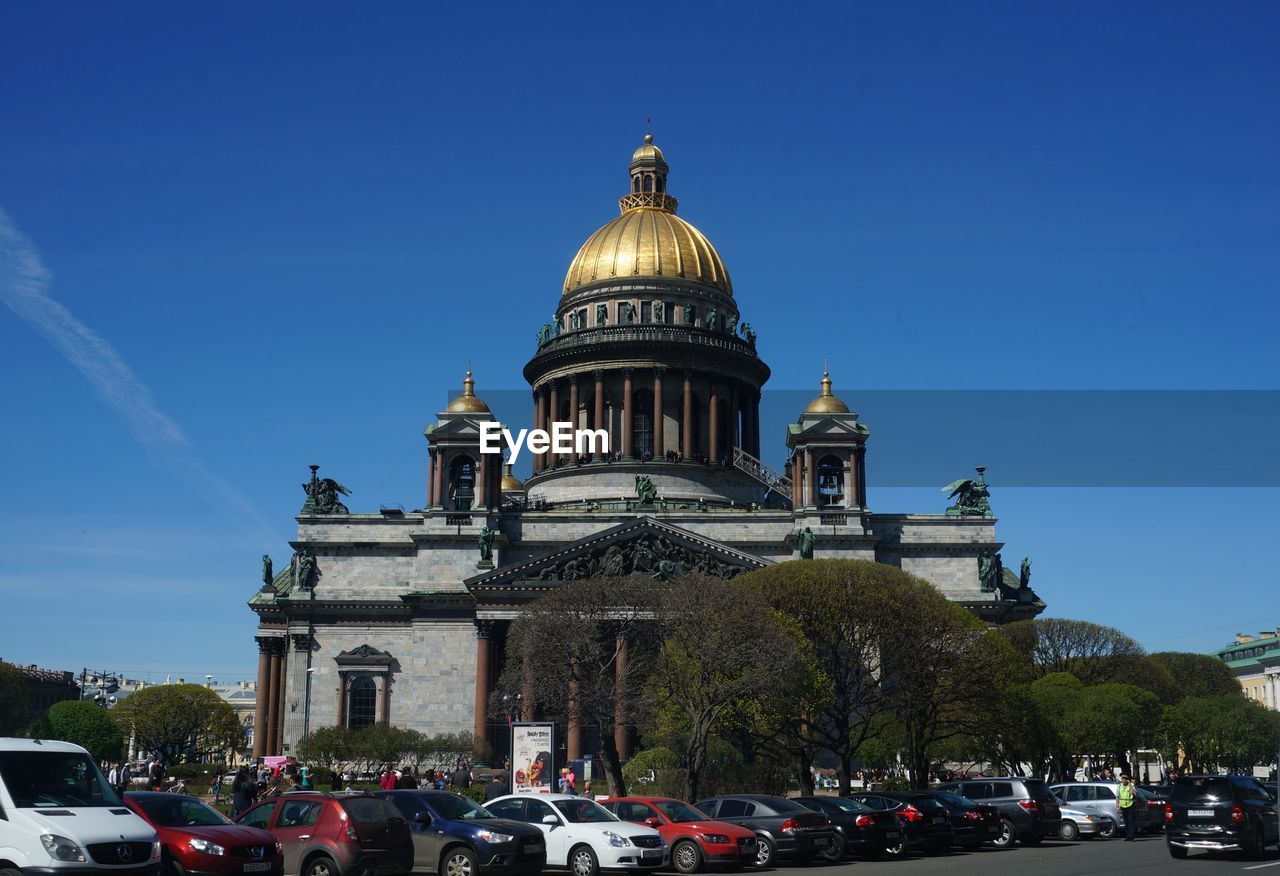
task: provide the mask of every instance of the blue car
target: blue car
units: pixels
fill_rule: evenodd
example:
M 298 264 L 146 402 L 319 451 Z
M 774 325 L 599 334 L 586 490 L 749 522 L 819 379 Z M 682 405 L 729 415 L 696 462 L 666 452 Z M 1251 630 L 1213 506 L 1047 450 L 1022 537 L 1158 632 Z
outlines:
M 476 876 L 480 873 L 531 874 L 542 870 L 546 862 L 546 848 L 542 830 L 530 824 L 498 818 L 468 798 L 449 792 L 433 790 L 396 790 L 376 792 L 376 796 L 386 799 L 396 807 L 410 823 L 415 853 L 414 872 L 437 873 L 441 876 Z

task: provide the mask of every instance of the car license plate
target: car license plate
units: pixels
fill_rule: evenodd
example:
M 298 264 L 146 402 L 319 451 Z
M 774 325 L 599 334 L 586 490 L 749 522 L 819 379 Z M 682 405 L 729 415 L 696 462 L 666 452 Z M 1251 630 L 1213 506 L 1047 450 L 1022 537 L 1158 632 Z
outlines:
M 900 835 L 898 832 L 894 831 L 895 832 L 886 832 L 885 837 L 889 839 L 898 839 Z
M 273 866 L 271 862 L 256 862 L 254 863 L 247 863 L 243 865 L 243 872 L 256 872 L 269 871 Z
M 647 849 L 642 852 L 643 859 L 661 859 L 663 853 L 661 849 Z
M 1214 815 L 1214 811 L 1210 809 L 1209 810 L 1203 809 L 1192 809 L 1187 812 L 1190 817 L 1207 817 L 1212 818 Z
M 813 846 L 824 846 L 828 845 L 828 837 L 816 837 L 812 839 Z

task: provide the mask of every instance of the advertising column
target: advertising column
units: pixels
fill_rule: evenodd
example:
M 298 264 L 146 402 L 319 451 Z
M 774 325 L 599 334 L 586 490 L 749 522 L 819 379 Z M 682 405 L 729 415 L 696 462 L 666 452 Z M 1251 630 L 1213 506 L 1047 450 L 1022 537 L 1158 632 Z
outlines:
M 555 750 L 555 725 L 551 723 L 514 723 L 511 727 L 512 736 L 511 755 L 512 793 L 530 793 L 547 794 L 552 793 L 557 772 L 554 767 L 553 757 Z

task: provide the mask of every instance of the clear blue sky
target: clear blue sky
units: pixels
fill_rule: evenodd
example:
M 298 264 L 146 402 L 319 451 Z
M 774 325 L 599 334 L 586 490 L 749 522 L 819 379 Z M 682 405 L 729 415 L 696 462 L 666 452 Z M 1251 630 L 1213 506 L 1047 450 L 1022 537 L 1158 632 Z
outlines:
M 248 677 L 254 672 L 253 615 L 245 608 L 265 550 L 284 563 L 309 462 L 353 487 L 352 509 L 422 504 L 426 424 L 472 360 L 481 392 L 518 389 L 536 329 L 555 307 L 566 266 L 584 237 L 615 214 L 628 160 L 650 114 L 682 212 L 719 246 L 778 389 L 813 389 L 827 355 L 841 395 L 857 408 L 859 389 L 1277 389 L 1280 155 L 1280 8 L 1273 3 L 646 4 L 456 4 L 5 3 L 0 15 L 0 204 L 28 245 L 10 235 L 0 327 L 0 457 L 5 461 L 0 533 L 1 658 L 59 668 Z M 999 459 L 972 459 L 967 450 L 950 464 L 957 478 L 979 461 L 989 465 L 1006 558 L 1034 557 L 1036 586 L 1055 614 L 1118 624 L 1151 648 L 1214 649 L 1238 630 L 1275 626 L 1275 488 L 999 489 Z M 875 511 L 939 511 L 936 488 L 876 488 L 875 435 L 868 460 Z M 1222 452 L 1187 409 L 1175 418 L 1188 466 Z M 17 281 L 17 246 L 41 259 L 50 279 Z M 110 346 L 86 346 L 81 325 Z

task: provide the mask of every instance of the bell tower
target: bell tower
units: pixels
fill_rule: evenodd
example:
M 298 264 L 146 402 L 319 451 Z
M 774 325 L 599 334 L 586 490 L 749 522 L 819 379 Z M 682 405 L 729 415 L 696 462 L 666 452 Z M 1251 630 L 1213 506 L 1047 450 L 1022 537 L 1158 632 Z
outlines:
M 788 469 L 793 488 L 793 509 L 798 513 L 809 511 L 866 510 L 865 445 L 870 430 L 858 421 L 858 414 L 832 393 L 832 382 L 828 371 L 824 371 L 820 395 L 811 402 L 795 423 L 789 425 L 786 443 L 790 453 Z
M 451 512 L 462 512 L 495 510 L 500 507 L 502 486 L 502 453 L 481 453 L 481 423 L 499 424 L 487 404 L 475 395 L 473 373 L 468 369 L 463 384 L 463 393 L 451 401 L 444 411 L 439 412 L 437 422 L 426 427 L 423 434 L 429 443 L 429 468 L 427 508 Z

